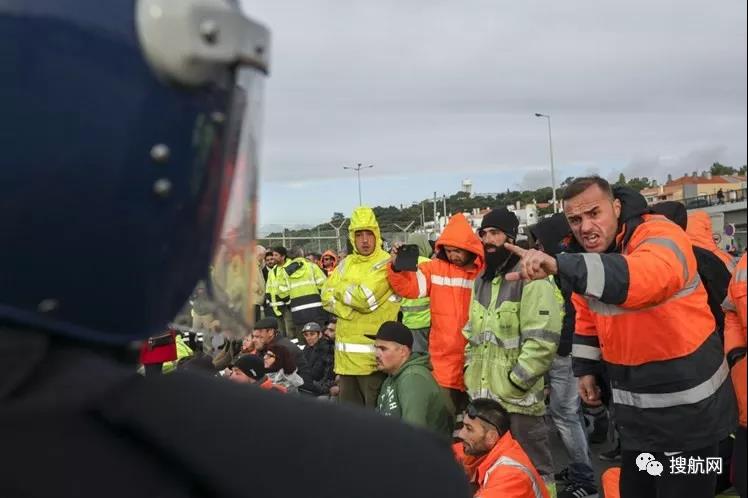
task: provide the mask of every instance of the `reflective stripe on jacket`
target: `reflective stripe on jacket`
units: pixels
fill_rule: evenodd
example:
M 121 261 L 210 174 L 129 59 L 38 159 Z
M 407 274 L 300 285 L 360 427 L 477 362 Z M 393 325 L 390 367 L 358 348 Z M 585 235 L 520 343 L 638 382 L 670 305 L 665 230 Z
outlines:
M 503 435 L 487 455 L 476 457 L 465 455 L 460 445 L 453 447 L 457 458 L 463 465 L 470 481 L 477 490 L 474 496 L 478 498 L 549 498 L 549 492 L 543 480 L 518 442 L 508 433 Z
M 463 331 L 467 339 L 465 381 L 470 398 L 486 397 L 499 401 L 507 411 L 529 415 L 541 415 L 545 413 L 544 394 L 544 375 L 551 367 L 560 339 L 563 312 L 556 286 L 550 279 L 526 282 L 518 281 L 506 281 L 498 274 L 492 281 L 488 282 L 479 277 L 475 281 L 469 319 Z
M 746 396 L 747 392 L 748 374 L 746 366 L 746 349 L 748 345 L 747 332 L 747 321 L 748 305 L 746 276 L 747 268 L 745 252 L 738 263 L 728 288 L 728 293 L 723 306 L 725 313 L 725 351 L 728 361 L 731 366 L 731 375 L 737 399 L 739 412 L 739 422 L 742 427 L 746 427 L 746 421 L 748 409 Z
M 293 259 L 289 264 L 284 266 L 283 271 L 279 273 L 277 279 L 279 292 L 278 296 L 283 300 L 288 302 L 293 319 L 294 325 L 302 326 L 309 322 L 315 321 L 320 322 L 324 319 L 320 291 L 326 279 L 321 269 L 303 257 Z
M 389 264 L 388 279 L 396 293 L 405 298 L 416 298 L 429 296 L 431 305 L 431 327 L 429 335 L 429 350 L 434 370 L 434 377 L 439 385 L 443 387 L 461 390 L 465 389 L 463 376 L 465 339 L 461 331 L 468 318 L 472 284 L 484 264 L 483 246 L 473 231 L 464 215 L 460 214 L 451 217 L 442 235 L 436 243 L 437 258 L 420 263 L 416 272 L 395 272 Z M 457 247 L 476 255 L 473 266 L 465 268 L 452 264 L 443 256 L 444 246 Z
M 423 329 L 430 328 L 431 322 L 430 299 L 428 296 L 413 299 L 403 298 L 401 302 L 402 323 L 412 330 Z M 419 257 L 418 264 L 424 263 L 430 261 L 430 258 Z
M 266 286 L 267 302 L 276 317 L 281 317 L 283 313 L 283 307 L 287 305 L 287 300 L 282 299 L 281 295 L 287 293 L 287 286 L 281 286 L 282 274 L 278 273 L 284 271 L 282 270 L 292 262 L 287 259 L 283 265 L 277 265 L 269 270 Z
M 361 230 L 371 230 L 376 238 L 376 249 L 368 256 L 363 256 L 355 251 L 344 259 L 336 268 L 323 286 L 322 301 L 325 309 L 338 317 L 336 332 L 335 357 L 335 373 L 345 375 L 368 375 L 376 370 L 376 365 L 373 341 L 364 335 L 368 334 L 375 335 L 382 322 L 396 320 L 400 305 L 400 298 L 394 294 L 387 280 L 387 272 L 386 268 L 390 255 L 381 248 L 381 235 L 373 212 L 370 208 L 361 207 L 354 209 L 349 228 L 349 237 L 355 249 L 355 232 Z
M 701 283 L 692 247 L 685 233 L 675 224 L 658 215 L 644 215 L 620 253 L 559 254 L 557 258 L 562 285 L 567 285 L 575 291 L 576 327 L 572 352 L 575 376 L 597 373 L 597 363 L 603 359 L 610 382 L 624 449 L 655 451 L 686 451 L 703 447 L 725 438 L 735 426 L 729 421 L 735 408 L 727 367 L 713 317 L 707 305 L 706 291 Z M 697 429 L 693 420 L 700 420 Z

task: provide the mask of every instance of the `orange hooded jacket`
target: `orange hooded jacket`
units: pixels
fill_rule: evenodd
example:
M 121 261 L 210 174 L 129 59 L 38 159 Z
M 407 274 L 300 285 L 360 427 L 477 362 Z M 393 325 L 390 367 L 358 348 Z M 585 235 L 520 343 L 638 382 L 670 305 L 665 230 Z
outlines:
M 461 331 L 468 318 L 473 282 L 484 266 L 484 252 L 482 244 L 463 214 L 457 214 L 450 219 L 435 247 L 437 258 L 419 264 L 417 272 L 396 272 L 388 264 L 388 279 L 393 290 L 400 296 L 412 299 L 429 296 L 431 313 L 431 330 L 429 336 L 429 353 L 432 361 L 434 378 L 440 386 L 464 391 L 464 353 L 466 341 Z M 466 250 L 476 256 L 473 265 L 468 269 L 453 264 L 446 260 L 443 249 L 446 245 Z
M 709 214 L 703 211 L 696 211 L 689 214 L 687 228 L 686 232 L 692 244 L 712 252 L 725 264 L 730 272 L 734 271 L 735 265 L 734 259 L 729 254 L 718 247 L 713 238 L 713 227 Z
M 723 306 L 725 313 L 725 351 L 728 361 L 731 366 L 731 374 L 738 403 L 739 417 L 739 422 L 742 427 L 746 428 L 748 407 L 747 397 L 748 385 L 748 377 L 746 361 L 746 349 L 748 345 L 747 318 L 748 309 L 747 286 L 746 277 L 747 267 L 746 254 L 744 253 L 738 263 L 728 288 L 728 293 Z
M 319 265 L 325 273 L 328 277 L 337 266 L 339 261 L 338 257 L 334 251 L 330 250 L 326 250 L 320 258 Z M 322 261 L 325 256 L 331 256 L 333 259 L 333 265 L 330 269 L 325 269 L 322 265 Z
M 512 437 L 511 433 L 505 433 L 489 453 L 480 457 L 474 457 L 465 454 L 461 444 L 452 445 L 456 459 L 463 467 L 472 486 L 476 489 L 474 497 L 487 498 L 526 498 L 549 497 L 548 489 L 527 455 L 517 441 Z

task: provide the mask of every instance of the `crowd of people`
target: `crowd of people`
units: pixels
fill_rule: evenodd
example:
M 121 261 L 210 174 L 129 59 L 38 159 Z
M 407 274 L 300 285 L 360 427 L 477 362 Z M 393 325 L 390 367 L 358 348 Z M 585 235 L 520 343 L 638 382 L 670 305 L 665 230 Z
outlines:
M 202 343 L 186 334 L 197 353 L 183 352 L 175 368 L 199 366 L 235 382 L 364 407 L 428 431 L 450 443 L 478 497 L 555 496 L 573 498 L 599 495 L 598 480 L 591 462 L 590 442 L 612 441 L 614 449 L 601 455 L 614 464 L 603 480 L 606 496 L 646 497 L 713 496 L 734 483 L 745 497 L 745 473 L 733 464 L 731 473 L 682 476 L 666 471 L 656 477 L 639 471 L 637 457 L 647 452 L 664 461 L 676 454 L 684 458 L 723 458 L 726 465 L 733 460 L 730 449 L 745 457 L 745 374 L 745 281 L 745 254 L 739 263 L 713 243 L 710 218 L 703 212 L 688 214 L 681 203 L 664 203 L 649 207 L 638 193 L 626 188 L 612 188 L 605 180 L 593 176 L 575 180 L 564 192 L 564 212 L 543 219 L 521 240 L 517 216 L 503 207 L 487 212 L 476 234 L 462 214 L 454 215 L 436 241 L 415 233 L 405 241 L 393 241 L 387 253 L 372 209 L 360 207 L 352 212 L 349 230 L 351 253 L 341 258 L 333 252 L 305 255 L 301 248 L 257 248 L 253 260 L 264 289 L 256 293 L 254 327 L 240 339 L 221 332 L 202 284 L 192 298 L 190 331 L 203 330 Z M 550 432 L 557 431 L 570 463 L 563 469 L 553 464 Z M 408 268 L 397 260 L 406 244 L 418 253 Z M 736 413 L 736 391 L 742 416 Z M 187 349 L 184 338 L 175 342 Z

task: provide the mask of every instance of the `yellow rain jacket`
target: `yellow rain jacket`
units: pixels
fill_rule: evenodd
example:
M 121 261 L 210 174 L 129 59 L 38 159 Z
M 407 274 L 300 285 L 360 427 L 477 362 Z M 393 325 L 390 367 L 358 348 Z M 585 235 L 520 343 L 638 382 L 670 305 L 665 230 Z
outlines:
M 389 254 L 381 248 L 381 235 L 375 215 L 370 207 L 357 207 L 352 214 L 349 229 L 349 237 L 354 248 L 354 252 L 346 257 L 334 270 L 323 287 L 322 300 L 325 309 L 338 317 L 335 347 L 335 373 L 343 375 L 368 375 L 376 370 L 375 353 L 372 339 L 365 338 L 365 334 L 375 335 L 379 327 L 385 321 L 396 320 L 400 305 L 398 296 L 394 294 L 388 282 L 386 266 L 390 258 Z M 355 233 L 361 230 L 368 230 L 375 234 L 376 240 L 376 248 L 370 256 L 364 256 L 355 251 Z

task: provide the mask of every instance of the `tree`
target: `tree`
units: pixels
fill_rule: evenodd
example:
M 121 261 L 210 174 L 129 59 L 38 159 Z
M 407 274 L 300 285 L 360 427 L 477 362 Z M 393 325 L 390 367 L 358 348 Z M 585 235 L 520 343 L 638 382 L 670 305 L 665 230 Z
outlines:
M 733 175 L 737 173 L 736 169 L 732 167 L 720 164 L 718 161 L 712 164 L 710 171 L 712 175 Z
M 615 185 L 622 186 L 626 186 L 627 184 L 627 182 L 624 174 L 622 173 L 620 173 L 617 181 L 615 184 Z
M 344 214 L 340 212 L 334 212 L 332 217 L 331 222 L 336 223 L 338 223 L 344 220 L 345 218 Z
M 631 179 L 625 184 L 629 187 L 637 191 L 640 191 L 651 186 L 651 181 L 646 177 L 640 178 L 636 177 Z
M 743 165 L 739 170 L 738 174 L 742 176 L 745 176 L 747 172 L 747 166 L 745 165 Z

